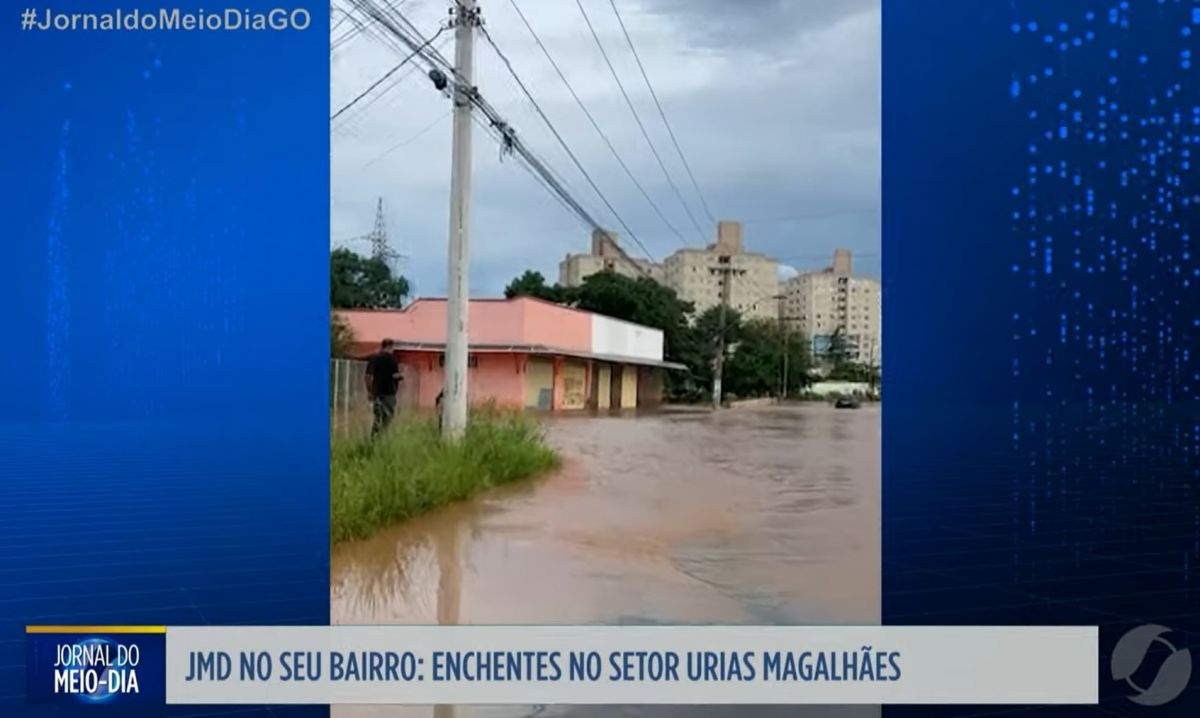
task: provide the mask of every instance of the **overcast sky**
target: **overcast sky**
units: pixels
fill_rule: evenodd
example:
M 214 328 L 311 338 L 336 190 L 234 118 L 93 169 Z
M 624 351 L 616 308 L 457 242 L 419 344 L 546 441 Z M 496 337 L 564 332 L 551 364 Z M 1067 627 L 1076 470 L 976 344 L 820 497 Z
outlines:
M 743 220 L 747 246 L 801 270 L 825 266 L 838 246 L 854 251 L 857 272 L 878 276 L 880 269 L 880 0 L 615 0 L 707 203 L 717 219 Z M 700 229 L 698 233 L 653 156 L 589 32 L 575 0 L 479 0 L 488 30 L 596 184 L 657 261 L 686 244 L 695 247 L 712 241 L 715 231 L 680 163 L 608 0 L 580 0 Z M 450 103 L 418 72 L 406 67 L 391 77 L 400 81 L 383 95 L 372 96 L 334 121 L 331 133 L 331 243 L 336 246 L 371 231 L 377 197 L 383 197 L 391 247 L 405 255 L 401 267 L 419 297 L 445 293 L 450 151 Z M 587 251 L 590 232 L 481 131 L 475 131 L 470 280 L 472 296 L 498 296 L 511 278 L 530 267 L 556 281 L 558 263 L 566 254 Z M 477 86 L 533 149 L 546 159 L 599 221 L 619 231 L 622 244 L 635 256 L 645 255 L 617 223 L 558 144 L 485 40 L 476 44 Z M 340 41 L 332 53 L 331 115 L 400 61 L 396 51 L 363 33 Z M 510 4 L 516 1 L 593 116 L 683 240 L 669 230 L 611 155 Z M 428 37 L 445 19 L 449 0 L 406 0 L 400 9 Z M 446 31 L 434 45 L 453 57 L 452 33 Z M 351 27 L 347 20 L 331 33 L 336 41 Z M 366 252 L 365 241 L 347 245 Z

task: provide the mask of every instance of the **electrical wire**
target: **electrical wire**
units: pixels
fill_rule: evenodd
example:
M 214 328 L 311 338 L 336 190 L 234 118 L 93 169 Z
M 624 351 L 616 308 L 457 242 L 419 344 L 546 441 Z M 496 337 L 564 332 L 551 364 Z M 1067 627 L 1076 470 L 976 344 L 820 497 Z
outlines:
M 382 99 L 389 96 L 394 99 L 384 103 L 381 107 L 387 107 L 393 104 L 395 96 L 390 93 L 413 76 L 420 74 L 421 67 L 415 63 L 410 63 L 406 70 L 395 77 L 392 81 L 359 105 L 355 110 L 342 120 L 339 129 L 352 124 L 365 115 L 369 109 Z M 451 39 L 451 35 L 444 35 L 441 39 L 435 42 L 433 46 L 435 48 L 446 43 Z M 394 134 L 387 138 L 392 140 Z
M 670 187 L 682 205 L 689 219 L 699 235 L 702 247 L 706 242 L 705 235 L 683 197 L 681 192 L 668 171 L 663 160 L 648 133 L 643 122 L 601 42 L 599 37 L 581 1 L 575 0 L 577 6 L 603 58 L 639 128 Z
M 429 41 L 411 22 L 390 3 L 384 8 L 375 0 L 350 0 L 369 18 L 373 20 L 389 33 L 390 38 L 384 38 L 385 43 L 403 52 L 405 48 L 414 52 L 432 66 L 438 66 L 450 75 L 461 80 L 461 76 L 447 60 L 437 52 L 424 47 Z M 413 35 L 421 41 L 414 40 Z
M 653 262 L 653 256 L 608 200 L 545 113 L 504 53 L 497 45 L 486 29 L 481 27 L 481 33 L 505 65 L 524 94 L 529 100 L 538 114 L 580 172 L 613 216 L 634 242 L 647 256 Z
M 523 167 L 531 171 L 542 186 L 548 190 L 578 218 L 595 231 L 607 232 L 575 197 L 558 173 L 524 143 L 510 124 L 505 120 L 472 83 L 468 83 L 452 64 L 434 48 L 428 47 L 433 38 L 425 39 L 414 25 L 388 1 L 386 10 L 375 0 L 349 0 L 369 21 L 381 27 L 390 37 L 383 38 L 384 43 L 394 48 L 406 48 L 432 68 L 443 70 L 453 82 L 452 94 L 463 98 L 480 111 L 504 152 L 509 152 L 520 159 Z M 617 249 L 634 268 L 649 278 L 654 278 L 639 262 L 632 260 L 618 244 Z M 637 240 L 631 231 L 630 236 Z
M 708 203 L 697 182 L 690 166 L 674 132 L 650 80 L 621 15 L 614 0 L 609 1 L 642 76 L 650 92 L 660 116 L 693 186 L 710 221 L 716 225 L 715 218 L 709 207 Z
M 678 238 L 680 242 L 686 246 L 687 242 L 679 231 L 668 219 L 627 165 L 615 147 L 581 99 L 520 8 L 515 0 L 509 0 L 511 5 L 577 104 L 627 175 L 663 222 Z
M 353 14 L 342 7 L 338 6 L 333 6 L 334 9 L 340 12 L 343 16 L 330 29 L 331 36 L 347 19 L 351 22 L 352 26 L 331 41 L 330 49 L 331 53 L 364 31 L 363 25 Z
M 446 111 L 416 133 L 401 141 L 391 146 L 378 155 L 363 166 L 364 169 L 373 165 L 380 161 L 393 152 L 412 143 L 433 129 L 450 116 L 451 112 Z
M 559 204 L 566 211 L 577 219 L 583 221 L 570 205 L 519 155 L 515 155 L 517 163 L 536 183 L 548 192 Z M 479 116 L 473 113 L 470 118 L 487 134 L 503 146 L 504 140 L 500 132 L 495 128 L 479 118 Z
M 336 120 L 341 115 L 356 104 L 420 53 L 420 50 L 427 46 L 445 30 L 445 27 L 441 27 L 435 34 L 420 47 L 408 55 L 398 64 L 369 86 L 361 93 L 331 116 L 330 121 Z
M 332 10 L 337 10 L 342 12 L 342 17 L 335 23 L 331 26 L 330 31 L 331 35 L 339 27 L 344 23 L 349 16 L 342 8 L 338 7 L 333 7 Z

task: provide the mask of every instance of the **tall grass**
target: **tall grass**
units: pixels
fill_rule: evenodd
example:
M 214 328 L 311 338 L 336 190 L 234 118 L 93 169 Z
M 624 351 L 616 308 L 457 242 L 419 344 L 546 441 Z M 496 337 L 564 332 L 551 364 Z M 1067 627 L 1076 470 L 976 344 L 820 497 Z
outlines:
M 330 496 L 331 542 L 363 537 L 384 526 L 473 495 L 494 486 L 533 476 L 557 467 L 558 455 L 546 445 L 537 421 L 520 413 L 489 411 L 474 412 L 461 442 L 442 442 L 435 419 L 416 417 L 400 419 L 378 438 L 333 436 L 331 440 Z

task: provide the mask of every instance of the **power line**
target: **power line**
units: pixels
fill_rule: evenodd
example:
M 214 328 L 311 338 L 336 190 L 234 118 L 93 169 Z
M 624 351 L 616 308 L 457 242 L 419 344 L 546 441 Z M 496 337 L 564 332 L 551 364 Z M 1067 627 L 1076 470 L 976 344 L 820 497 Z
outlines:
M 353 26 L 331 42 L 330 48 L 331 52 L 335 51 L 340 47 L 351 40 L 363 31 L 360 26 Z
M 580 172 L 613 216 L 631 238 L 642 250 L 650 260 L 654 261 L 650 252 L 619 214 L 600 189 L 540 106 L 505 54 L 501 51 L 485 28 L 481 27 L 481 33 L 505 65 L 522 91 L 532 104 L 538 114 Z
M 717 223 L 695 178 L 691 168 L 671 126 L 645 69 L 638 53 L 614 0 L 609 0 L 615 14 L 641 74 L 647 86 L 670 137 L 706 213 L 712 223 Z
M 670 187 L 682 205 L 687 215 L 700 237 L 701 245 L 706 244 L 706 238 L 703 232 L 666 167 L 635 107 L 600 40 L 598 35 L 581 1 L 576 0 L 576 4 L 602 56 L 637 124 L 643 136 L 647 142 Z
M 440 27 L 438 31 L 420 47 L 408 55 L 398 64 L 369 86 L 361 93 L 331 116 L 330 121 L 336 120 L 339 116 L 352 107 L 404 66 L 416 56 L 445 30 L 445 27 Z
M 527 19 L 515 0 L 508 0 L 513 8 L 551 65 L 591 124 L 630 179 L 667 227 L 679 238 L 680 242 L 686 246 L 687 242 L 677 228 L 671 223 L 632 172 L 577 93 L 536 32 Z
M 353 14 L 342 7 L 333 5 L 333 9 L 341 12 L 342 16 L 337 23 L 332 26 L 330 30 L 331 35 L 347 20 L 351 21 L 352 26 L 341 35 L 331 40 L 330 51 L 332 52 L 364 31 L 363 25 Z
M 398 49 L 394 40 L 390 42 L 388 37 L 377 32 L 375 28 L 371 27 L 369 14 L 363 9 L 359 0 L 347 0 L 352 10 L 358 10 L 362 15 L 365 23 L 354 18 L 355 24 L 362 33 L 373 38 L 386 47 L 393 49 Z
M 331 13 L 334 9 L 342 12 L 342 17 L 335 23 L 331 26 L 330 31 L 331 34 L 346 21 L 349 16 L 342 8 L 336 6 L 331 8 Z
M 368 22 L 366 30 L 382 44 L 403 54 L 406 50 L 415 51 L 418 47 L 418 43 L 410 42 L 398 34 L 394 21 L 389 16 L 389 11 L 385 11 L 373 0 L 348 0 L 348 2 L 360 12 Z M 388 32 L 381 34 L 377 28 L 370 26 L 371 21 L 379 25 Z M 390 5 L 390 14 L 400 15 L 394 6 Z M 421 35 L 413 28 L 414 35 Z
M 581 219 L 572 206 L 567 203 L 559 193 L 542 178 L 520 155 L 516 155 L 517 164 L 540 186 L 544 189 L 569 213 L 573 214 L 577 219 Z M 496 128 L 480 119 L 478 115 L 473 114 L 472 119 L 483 131 L 499 143 L 503 148 L 504 144 L 504 138 Z
M 426 134 L 451 115 L 450 111 L 446 111 L 416 133 L 401 141 L 391 146 L 382 152 L 363 166 L 364 169 L 373 165 L 395 151 L 410 144 Z
M 524 143 L 513 128 L 480 93 L 477 87 L 470 83 L 435 49 L 429 48 L 429 43 L 415 26 L 389 3 L 390 12 L 384 9 L 374 0 L 350 0 L 366 17 L 382 27 L 396 42 L 384 42 L 394 48 L 401 44 L 411 50 L 430 67 L 431 80 L 435 71 L 446 74 L 442 81 L 452 78 L 457 86 L 453 91 L 461 94 L 480 110 L 490 127 L 498 137 L 502 152 L 514 154 L 523 162 L 523 166 L 535 174 L 535 178 L 590 228 L 596 231 L 607 232 L 572 194 L 556 172 Z M 641 264 L 634 260 L 618 245 L 617 249 L 634 268 L 648 278 L 654 278 Z
M 351 0 L 361 6 L 366 13 L 387 30 L 402 44 L 415 51 L 432 66 L 439 67 L 444 71 L 459 80 L 463 79 L 453 64 L 435 50 L 421 49 L 421 45 L 425 44 L 427 40 L 415 25 L 411 22 L 398 10 L 396 5 L 384 0 L 387 9 L 382 8 L 375 0 Z M 422 42 L 414 40 L 413 35 Z
M 398 75 L 388 84 L 378 91 L 374 93 L 357 107 L 354 112 L 343 120 L 341 127 L 345 127 L 364 115 L 377 102 L 386 97 L 411 77 L 420 73 L 420 65 L 413 63 L 408 66 L 406 70 Z M 436 48 L 450 42 L 451 36 L 446 35 L 435 42 L 432 47 Z M 396 135 L 392 133 L 387 139 L 391 139 Z M 391 102 L 383 104 L 384 107 L 390 106 Z

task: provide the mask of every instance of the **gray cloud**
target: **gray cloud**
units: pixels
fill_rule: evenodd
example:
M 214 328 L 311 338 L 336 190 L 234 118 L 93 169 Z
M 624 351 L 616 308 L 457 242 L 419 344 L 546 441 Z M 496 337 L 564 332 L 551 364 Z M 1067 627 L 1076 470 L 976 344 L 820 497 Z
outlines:
M 852 16 L 878 11 L 880 0 L 647 0 L 644 7 L 647 12 L 662 15 L 682 27 L 688 35 L 704 46 L 722 49 L 744 49 L 750 52 L 787 52 L 787 47 L 781 47 L 803 35 L 822 32 Z
M 823 266 L 838 245 L 854 249 L 860 269 L 877 275 L 879 250 L 879 0 L 844 2 L 742 2 L 643 0 L 642 6 L 619 0 L 622 14 L 714 215 L 746 221 L 747 244 L 800 269 Z M 421 295 L 444 293 L 449 169 L 448 102 L 416 71 L 360 114 L 353 110 L 334 124 L 332 139 L 332 243 L 369 232 L 377 196 L 384 196 L 392 243 L 408 256 L 403 269 Z M 655 161 L 592 40 L 574 2 L 516 0 L 577 91 L 640 181 L 691 246 L 710 240 L 713 231 L 678 160 L 606 0 L 583 0 L 596 28 L 667 167 L 702 229 L 695 230 Z M 563 254 L 586 250 L 589 232 L 510 159 L 501 160 L 493 140 L 476 131 L 472 251 L 472 294 L 495 295 L 518 272 L 534 267 L 553 279 Z M 682 246 L 628 179 L 581 112 L 506 1 L 481 1 L 489 30 L 601 190 L 656 259 Z M 609 227 L 620 227 L 543 125 L 488 46 L 478 43 L 477 83 L 483 93 L 570 184 L 575 195 Z M 339 47 L 332 59 L 332 103 L 335 110 L 397 62 L 395 52 L 361 36 Z M 428 31 L 446 16 L 443 2 L 412 0 L 402 7 L 416 26 Z M 635 254 L 643 253 L 622 229 L 623 240 Z M 715 31 L 723 26 L 728 37 L 719 43 Z

